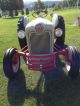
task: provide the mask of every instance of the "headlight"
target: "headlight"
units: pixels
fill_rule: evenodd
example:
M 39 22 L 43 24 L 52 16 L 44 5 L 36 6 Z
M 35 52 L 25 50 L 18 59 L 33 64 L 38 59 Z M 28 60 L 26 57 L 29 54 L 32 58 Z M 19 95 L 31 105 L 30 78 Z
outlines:
M 55 31 L 55 36 L 57 37 L 61 37 L 63 33 L 62 29 L 61 28 L 57 28 Z
M 25 32 L 21 30 L 21 31 L 18 32 L 18 37 L 21 39 L 25 38 Z

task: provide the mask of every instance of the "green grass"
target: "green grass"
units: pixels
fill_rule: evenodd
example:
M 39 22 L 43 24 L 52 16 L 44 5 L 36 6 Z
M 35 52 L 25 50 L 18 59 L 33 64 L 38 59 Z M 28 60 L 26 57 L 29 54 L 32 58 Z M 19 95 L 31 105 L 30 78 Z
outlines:
M 0 18 L 0 106 L 80 106 L 80 76 L 75 80 L 73 81 L 68 77 L 64 74 L 62 67 L 59 67 L 58 71 L 60 72 L 58 73 L 52 72 L 54 73 L 53 78 L 54 76 L 54 81 L 45 79 L 45 83 L 41 86 L 41 84 L 39 80 L 40 78 L 41 73 L 39 72 L 32 72 L 28 70 L 25 64 L 22 64 L 21 68 L 22 66 L 21 72 L 18 76 L 18 77 L 11 81 L 8 80 L 5 76 L 3 70 L 3 57 L 5 50 L 11 47 L 15 47 L 19 49 L 19 46 L 17 36 L 17 24 L 18 18 L 10 19 L 6 19 Z M 64 17 L 66 25 L 66 38 L 65 42 L 66 44 L 76 46 L 80 52 L 80 27 L 77 27 L 73 26 L 73 24 L 76 18 L 80 13 L 80 9 L 76 14 L 76 10 L 74 9 L 67 9 L 60 11 L 56 11 L 56 12 Z M 51 20 L 51 18 L 48 14 L 47 18 Z M 31 15 L 30 16 L 30 20 L 32 20 L 33 19 Z M 49 10 L 49 13 L 51 13 L 51 10 Z M 40 92 L 38 91 L 41 90 Z M 56 79 L 55 77 L 56 75 Z

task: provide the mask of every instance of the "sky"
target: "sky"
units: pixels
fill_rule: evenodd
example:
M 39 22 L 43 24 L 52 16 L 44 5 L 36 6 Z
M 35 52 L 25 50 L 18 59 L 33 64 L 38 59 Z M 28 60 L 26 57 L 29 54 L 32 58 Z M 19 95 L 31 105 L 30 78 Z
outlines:
M 23 0 L 25 4 L 25 2 L 33 2 L 38 0 Z M 60 0 L 40 0 L 43 1 L 62 1 Z

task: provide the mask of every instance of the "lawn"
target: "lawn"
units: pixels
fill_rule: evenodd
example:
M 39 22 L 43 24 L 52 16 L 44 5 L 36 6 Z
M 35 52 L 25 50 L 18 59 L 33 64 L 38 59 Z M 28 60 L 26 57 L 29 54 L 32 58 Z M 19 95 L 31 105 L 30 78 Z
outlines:
M 17 24 L 18 18 L 12 18 L 14 19 L 6 18 L 0 18 L 0 106 L 80 106 L 80 76 L 75 80 L 71 80 L 64 72 L 62 67 L 59 67 L 58 71 L 60 72 L 58 73 L 54 71 L 53 74 L 52 73 L 50 74 L 53 75 L 53 80 L 46 80 L 45 78 L 45 83 L 42 83 L 40 82 L 41 74 L 40 72 L 33 72 L 29 71 L 23 61 L 20 63 L 22 63 L 21 68 L 21 72 L 18 76 L 18 77 L 11 81 L 8 80 L 5 76 L 3 70 L 3 56 L 6 49 L 12 47 L 20 48 L 18 43 L 17 34 Z M 66 36 L 65 43 L 68 45 L 76 46 L 80 52 L 80 27 L 77 27 L 73 26 L 74 22 L 76 18 L 80 13 L 80 10 L 77 11 L 76 9 L 64 9 L 66 10 L 56 11 L 56 12 L 64 17 L 66 25 Z M 47 18 L 51 20 L 51 18 L 48 14 Z M 30 14 L 30 20 L 32 20 L 32 16 Z M 51 13 L 51 10 L 49 10 L 49 13 Z

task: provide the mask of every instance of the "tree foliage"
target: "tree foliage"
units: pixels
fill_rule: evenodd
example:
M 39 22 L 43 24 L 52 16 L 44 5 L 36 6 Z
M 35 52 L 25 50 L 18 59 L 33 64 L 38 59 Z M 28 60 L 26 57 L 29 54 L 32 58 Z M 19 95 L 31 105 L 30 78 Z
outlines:
M 23 0 L 0 0 L 0 7 L 3 11 L 8 10 L 18 10 L 23 9 Z
M 17 11 L 16 10 L 22 10 L 23 8 L 23 0 L 0 0 L 0 7 L 2 11 L 4 11 L 8 10 L 9 12 L 9 14 L 12 18 L 13 16 L 13 10 L 15 10 L 16 11 L 16 15 L 17 15 Z
M 78 5 L 79 7 L 80 5 L 80 0 L 64 0 L 64 5 L 68 7 L 73 7 Z
M 35 11 L 40 10 L 45 8 L 44 3 L 39 0 L 37 1 L 39 2 L 35 2 L 34 9 Z
M 56 4 L 55 3 L 54 10 L 58 10 L 62 9 L 63 5 L 62 7 L 62 2 L 60 2 Z
M 0 6 L 1 10 L 6 11 L 4 10 L 8 10 L 9 5 L 8 0 L 0 0 Z

